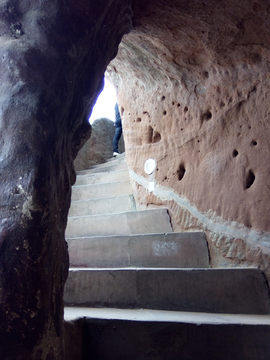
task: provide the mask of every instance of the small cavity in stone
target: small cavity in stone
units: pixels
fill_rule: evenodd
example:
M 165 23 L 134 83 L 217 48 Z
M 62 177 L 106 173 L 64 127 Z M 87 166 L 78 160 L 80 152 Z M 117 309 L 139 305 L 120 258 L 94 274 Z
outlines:
M 207 110 L 202 116 L 202 121 L 206 121 L 205 120 L 207 121 L 211 119 L 212 118 L 212 114 L 210 110 Z
M 203 74 L 205 78 L 209 78 L 209 74 L 206 70 Z
M 249 189 L 253 184 L 255 180 L 255 176 L 252 170 L 249 170 L 246 176 L 245 183 L 245 189 Z
M 235 148 L 233 151 L 233 155 L 232 153 L 233 157 L 237 157 L 238 156 L 238 152 Z
M 155 131 L 154 131 L 153 135 L 152 142 L 155 143 L 159 142 L 161 140 L 161 136 L 159 132 Z
M 183 178 L 185 174 L 186 170 L 184 164 L 182 164 L 184 163 L 180 164 L 179 169 L 177 171 L 178 180 L 181 181 Z

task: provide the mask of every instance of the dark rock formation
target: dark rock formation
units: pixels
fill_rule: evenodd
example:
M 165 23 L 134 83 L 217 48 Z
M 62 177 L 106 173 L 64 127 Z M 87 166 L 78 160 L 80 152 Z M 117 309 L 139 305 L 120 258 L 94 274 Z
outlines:
M 127 161 L 133 173 L 138 202 L 145 206 L 166 205 L 172 216 L 175 230 L 189 230 L 204 229 L 207 234 L 211 253 L 212 265 L 258 265 L 270 275 L 270 228 L 269 215 L 270 178 L 269 145 L 270 129 L 269 116 L 270 2 L 245 0 L 197 1 L 152 1 L 134 0 L 134 30 L 123 39 L 117 58 L 110 65 L 107 74 L 117 87 L 120 107 L 122 112 Z M 144 163 L 148 157 L 158 160 L 155 178 L 157 185 L 154 192 L 149 193 L 145 185 Z
M 113 121 L 106 118 L 102 118 L 94 121 L 92 125 L 91 137 L 87 141 L 82 148 L 78 153 L 76 158 L 74 162 L 75 169 L 76 171 L 88 169 L 93 165 L 100 164 L 113 157 L 113 140 L 115 129 Z M 120 137 L 119 144 L 119 151 L 120 153 L 124 152 L 124 145 L 123 136 Z
M 121 0 L 85 1 L 35 1 L 7 0 L 0 3 L 0 60 L 0 132 L 1 136 L 0 149 L 0 359 L 17 359 L 64 359 L 63 348 L 63 313 L 62 292 L 68 269 L 68 257 L 64 234 L 70 201 L 71 185 L 76 181 L 72 161 L 89 134 L 88 114 L 102 86 L 103 74 L 109 61 L 115 56 L 122 35 L 130 29 L 131 11 L 129 1 Z

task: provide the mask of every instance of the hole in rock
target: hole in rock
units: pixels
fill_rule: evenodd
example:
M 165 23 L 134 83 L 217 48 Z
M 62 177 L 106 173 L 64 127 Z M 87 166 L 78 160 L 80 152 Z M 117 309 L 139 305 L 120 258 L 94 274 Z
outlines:
M 185 114 L 188 110 L 188 107 L 186 106 L 184 109 Z
M 167 98 L 164 96 L 162 96 L 161 99 L 163 101 Z
M 238 156 L 238 152 L 235 148 L 233 151 L 233 155 L 232 153 L 233 157 L 237 157 Z
M 225 103 L 223 102 L 220 103 L 220 108 L 223 108 L 225 105 Z
M 137 118 L 136 121 L 137 122 L 141 122 L 141 118 Z
M 212 118 L 212 114 L 210 110 L 206 111 L 202 116 L 202 121 L 207 121 L 211 119 Z
M 179 169 L 177 171 L 178 180 L 181 181 L 183 178 L 186 171 L 185 168 L 184 164 L 180 164 Z
M 167 180 L 167 176 L 166 177 L 165 175 L 164 180 Z
M 154 131 L 152 127 L 150 125 L 148 128 L 148 142 L 149 144 L 152 143 L 153 133 Z
M 180 103 L 178 103 L 177 106 L 180 107 Z
M 253 146 L 256 146 L 258 144 L 257 141 L 253 140 L 252 143 Z
M 153 135 L 152 142 L 155 143 L 159 142 L 161 140 L 161 136 L 159 132 L 155 131 L 154 131 Z
M 20 188 L 16 186 L 14 190 L 14 194 L 21 194 L 21 189 Z
M 175 102 L 173 100 L 172 104 L 174 107 Z
M 253 184 L 255 180 L 255 176 L 252 170 L 249 170 L 246 176 L 245 183 L 245 189 L 249 189 Z
M 163 115 L 166 115 L 167 113 L 168 112 L 164 110 L 163 113 Z
M 209 78 L 209 74 L 206 70 L 203 74 L 205 78 Z

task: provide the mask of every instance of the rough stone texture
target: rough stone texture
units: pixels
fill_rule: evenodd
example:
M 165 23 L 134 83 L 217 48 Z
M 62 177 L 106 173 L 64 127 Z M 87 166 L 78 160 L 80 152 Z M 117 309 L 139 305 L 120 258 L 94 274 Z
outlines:
M 88 169 L 93 165 L 100 164 L 113 157 L 113 140 L 115 129 L 113 121 L 109 119 L 105 118 L 101 118 L 94 121 L 92 125 L 92 130 L 90 139 L 86 142 L 82 148 L 78 153 L 76 158 L 74 161 L 75 170 L 78 171 Z M 119 152 L 122 153 L 125 151 L 124 144 L 123 136 L 120 137 L 119 144 Z
M 145 206 L 158 205 L 168 206 L 176 229 L 189 230 L 204 229 L 207 234 L 213 264 L 224 263 L 230 264 L 257 265 L 269 273 L 270 235 L 269 208 L 270 180 L 269 143 L 270 131 L 269 118 L 270 2 L 245 0 L 197 1 L 152 1 L 134 0 L 134 30 L 123 39 L 117 58 L 112 61 L 106 75 L 116 84 L 123 122 L 127 161 L 132 170 L 137 202 Z M 157 169 L 154 176 L 156 183 L 156 192 L 149 194 L 144 179 L 138 180 L 137 175 L 146 178 L 143 170 L 145 161 L 148 157 L 157 159 Z M 188 215 L 183 222 L 183 214 Z
M 68 271 L 68 257 L 64 234 L 70 202 L 71 186 L 75 180 L 73 161 L 78 150 L 89 135 L 90 127 L 87 119 L 91 108 L 102 85 L 104 71 L 108 63 L 116 54 L 122 35 L 130 29 L 131 10 L 127 0 L 79 1 L 59 0 L 49 1 L 4 1 L 0 5 L 0 79 L 0 231 L 0 358 L 16 360 L 63 359 L 63 306 L 62 297 L 64 284 Z

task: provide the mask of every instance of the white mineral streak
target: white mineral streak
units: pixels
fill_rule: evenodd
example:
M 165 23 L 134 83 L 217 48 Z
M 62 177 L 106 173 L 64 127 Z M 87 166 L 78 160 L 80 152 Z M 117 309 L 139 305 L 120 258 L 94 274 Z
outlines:
M 173 200 L 181 207 L 189 211 L 192 216 L 193 216 L 201 222 L 204 228 L 220 236 L 226 236 L 230 238 L 238 238 L 261 245 L 270 249 L 270 233 L 259 230 L 250 229 L 243 225 L 235 221 L 229 222 L 216 215 L 212 210 L 205 213 L 200 212 L 194 205 L 190 203 L 188 199 L 181 196 L 172 189 L 168 187 L 161 186 L 157 182 L 153 194 L 162 200 L 169 201 Z M 148 191 L 149 187 L 148 180 L 144 177 L 134 172 L 133 170 L 129 169 L 129 173 L 131 178 L 140 185 L 144 187 Z

